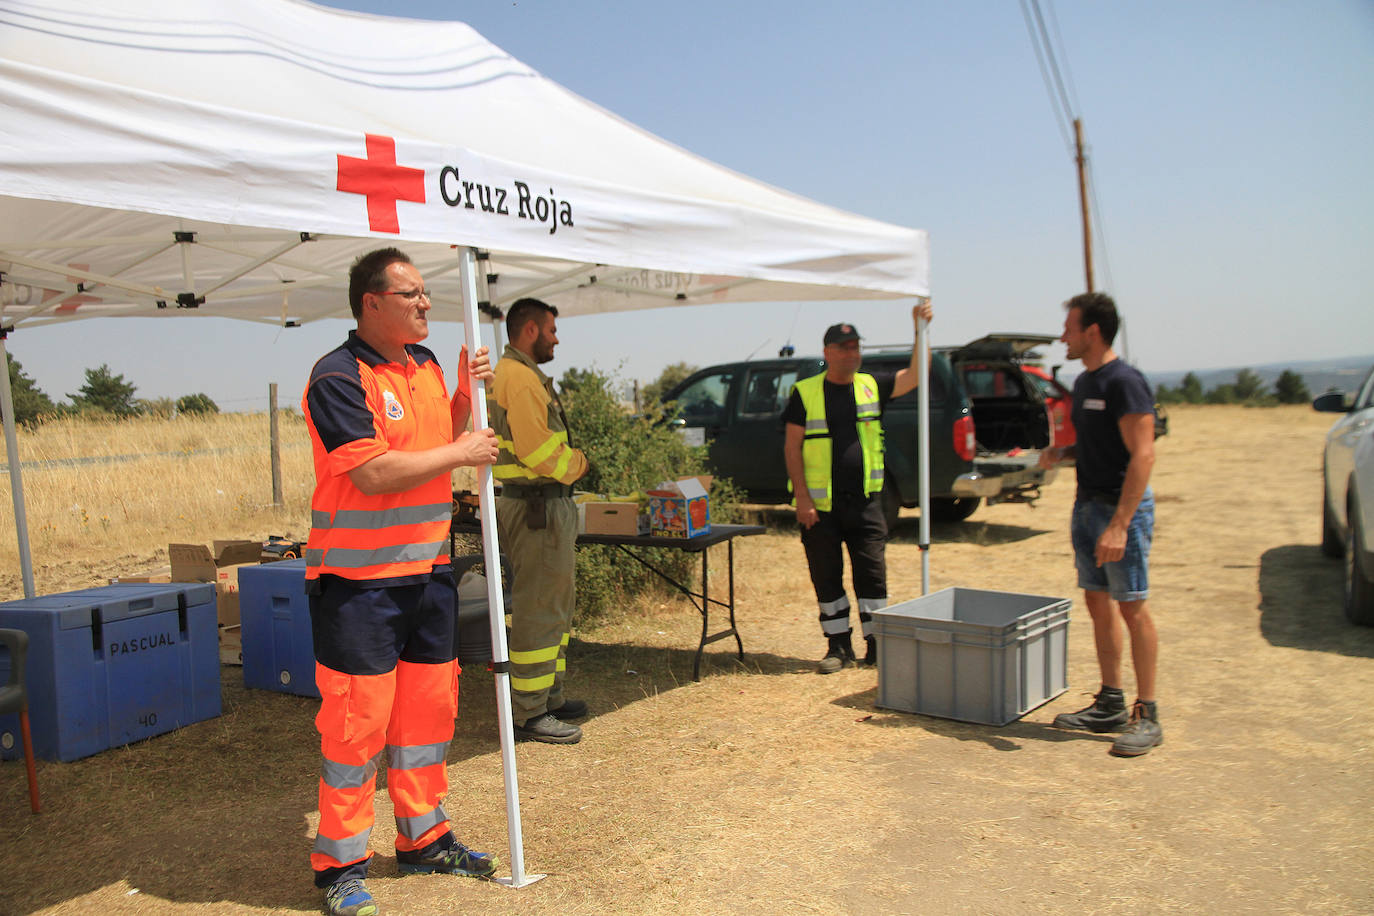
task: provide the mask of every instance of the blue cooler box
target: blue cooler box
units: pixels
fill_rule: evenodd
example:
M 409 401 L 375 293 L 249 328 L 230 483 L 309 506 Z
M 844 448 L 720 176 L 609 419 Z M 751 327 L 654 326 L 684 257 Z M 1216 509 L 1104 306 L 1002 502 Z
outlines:
M 36 756 L 50 760 L 71 761 L 221 715 L 219 648 L 214 584 L 187 583 L 124 583 L 0 603 L 0 627 L 24 630 L 30 638 L 26 675 L 31 727 Z M 0 716 L 0 757 L 15 759 L 21 752 L 18 715 Z M 0 683 L 9 677 L 9 656 L 0 652 Z
M 315 679 L 315 661 L 308 598 L 305 591 L 305 559 L 295 559 L 238 568 L 244 686 L 319 698 L 320 694 Z

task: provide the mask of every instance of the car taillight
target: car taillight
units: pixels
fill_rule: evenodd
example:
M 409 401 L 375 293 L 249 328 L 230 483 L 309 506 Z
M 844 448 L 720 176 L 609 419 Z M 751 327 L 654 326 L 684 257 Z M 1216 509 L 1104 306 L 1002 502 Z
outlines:
M 975 454 L 975 431 L 973 419 L 968 414 L 959 418 L 953 425 L 953 446 L 955 451 L 963 461 L 972 461 Z

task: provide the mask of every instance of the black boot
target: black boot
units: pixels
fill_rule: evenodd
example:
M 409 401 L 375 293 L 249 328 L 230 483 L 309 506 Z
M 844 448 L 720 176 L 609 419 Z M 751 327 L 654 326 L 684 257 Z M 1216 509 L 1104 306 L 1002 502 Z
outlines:
M 876 645 L 876 638 L 870 635 L 865 637 L 866 647 L 866 653 L 863 662 L 864 666 L 872 667 L 877 665 L 878 659 Z
M 846 633 L 842 635 L 828 637 L 829 641 L 829 649 L 818 665 L 818 672 L 822 674 L 834 673 L 845 667 L 852 666 L 856 664 L 852 643 L 852 633 Z
M 1152 748 L 1162 743 L 1162 730 L 1159 724 L 1157 706 L 1155 702 L 1137 700 L 1132 709 L 1130 723 L 1126 729 L 1115 741 L 1109 752 L 1115 756 L 1130 757 L 1145 755 Z
M 1130 715 L 1125 706 L 1122 689 L 1103 686 L 1091 705 L 1075 712 L 1057 715 L 1053 722 L 1053 727 L 1100 732 L 1118 730 L 1130 722 Z

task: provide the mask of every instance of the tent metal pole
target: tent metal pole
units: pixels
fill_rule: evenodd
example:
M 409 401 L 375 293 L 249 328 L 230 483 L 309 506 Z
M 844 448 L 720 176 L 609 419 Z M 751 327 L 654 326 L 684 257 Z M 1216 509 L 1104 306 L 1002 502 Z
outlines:
M 509 660 L 506 638 L 503 588 L 491 466 L 487 465 L 479 468 L 479 502 L 485 567 L 487 571 L 488 601 L 498 726 L 506 795 L 511 877 L 496 880 L 513 888 L 527 886 L 545 875 L 525 875 L 511 702 Z M 463 291 L 465 344 L 469 354 L 473 354 L 480 343 L 480 333 L 475 252 L 470 246 L 460 249 L 460 277 Z M 485 395 L 486 383 L 479 380 L 472 383 L 472 412 L 474 430 L 489 427 Z
M 919 522 L 919 545 L 921 560 L 921 592 L 923 596 L 929 593 L 930 576 L 929 557 L 930 538 L 929 449 L 929 357 L 928 322 L 923 318 L 919 318 L 917 324 L 918 373 L 920 379 L 918 397 L 918 418 L 919 434 L 918 465 L 919 469 L 918 488 L 921 511 Z
M 21 462 L 17 444 L 12 387 L 10 383 L 9 360 L 5 344 L 8 331 L 0 327 L 0 371 L 0 405 L 3 409 L 3 425 L 19 556 L 24 596 L 28 600 L 35 597 L 35 590 L 32 561 L 30 550 L 22 480 Z

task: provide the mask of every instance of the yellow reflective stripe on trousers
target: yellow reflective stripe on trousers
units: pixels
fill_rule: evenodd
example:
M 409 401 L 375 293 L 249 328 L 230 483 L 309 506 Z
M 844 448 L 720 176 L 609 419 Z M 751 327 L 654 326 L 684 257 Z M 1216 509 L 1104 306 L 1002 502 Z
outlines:
M 555 660 L 558 656 L 561 646 L 552 646 L 540 649 L 509 652 L 509 659 L 512 664 L 530 665 L 543 663 Z
M 513 674 L 510 678 L 511 689 L 528 692 L 534 692 L 550 688 L 555 684 L 556 673 L 550 673 L 546 675 L 529 678 L 518 677 Z

